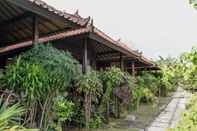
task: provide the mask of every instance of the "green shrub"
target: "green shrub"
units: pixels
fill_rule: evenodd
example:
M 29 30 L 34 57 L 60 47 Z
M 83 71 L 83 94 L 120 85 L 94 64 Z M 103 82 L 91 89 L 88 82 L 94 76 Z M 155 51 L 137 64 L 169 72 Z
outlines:
M 104 92 L 100 101 L 99 109 L 98 107 L 100 113 L 106 112 L 106 122 L 107 120 L 108 122 L 110 113 L 116 114 L 116 116 L 118 116 L 117 111 L 119 109 L 117 109 L 119 105 L 116 103 L 120 101 L 118 99 L 117 101 L 117 96 L 115 96 L 115 93 L 113 93 L 114 90 L 119 90 L 122 85 L 126 85 L 124 87 L 128 86 L 129 87 L 128 89 L 126 88 L 129 92 L 131 95 L 132 90 L 136 87 L 135 85 L 134 78 L 129 75 L 129 74 L 122 71 L 121 70 L 121 69 L 116 67 L 112 67 L 100 73 L 100 79 L 102 80 L 103 86 L 103 92 Z M 110 110 L 110 106 L 114 106 L 114 109 L 111 110 L 111 113 Z M 126 98 L 124 99 L 128 99 L 130 98 Z M 116 91 L 118 92 L 120 91 Z
M 101 76 L 102 81 L 105 83 L 106 83 L 110 82 L 113 88 L 118 87 L 116 86 L 120 86 L 120 84 L 124 83 L 126 78 L 125 77 L 124 71 L 123 73 L 120 68 L 114 67 L 112 67 L 102 73 Z
M 148 102 L 155 102 L 156 98 L 157 99 L 150 89 L 146 88 L 144 88 L 143 87 L 142 94 L 143 98 L 142 96 L 143 101 Z
M 51 85 L 55 86 L 53 87 L 55 88 L 59 87 L 64 89 L 68 87 L 69 86 L 71 81 L 76 79 L 79 78 L 82 73 L 81 67 L 78 61 L 73 58 L 69 52 L 66 52 L 62 50 L 59 50 L 55 48 L 49 44 L 45 45 L 41 44 L 37 44 L 30 50 L 22 54 L 21 58 L 22 60 L 32 64 L 36 64 L 41 66 L 50 74 L 48 74 L 51 79 Z
M 193 94 L 193 96 L 192 97 L 186 105 L 186 109 L 189 109 L 193 107 L 195 103 L 196 105 L 197 101 L 197 94 Z
M 184 70 L 182 69 L 182 65 L 179 59 L 177 59 L 169 57 L 165 59 L 161 57 L 161 58 L 162 59 L 157 62 L 159 65 L 161 69 L 160 74 L 160 91 L 161 95 L 165 96 L 170 92 L 174 91 L 178 88 L 176 87 L 180 87 L 180 85 L 183 81 L 183 76 Z
M 157 95 L 157 94 L 159 90 L 159 80 L 152 74 L 150 73 L 152 72 L 143 72 L 138 78 L 138 85 L 142 87 L 147 88 L 155 95 Z
M 73 110 L 75 109 L 73 109 L 75 105 L 74 104 L 74 103 L 67 101 L 65 98 L 59 97 L 57 98 L 56 98 L 54 102 L 55 104 L 53 105 L 53 109 L 57 119 L 61 122 L 70 121 L 74 113 Z
M 63 130 L 62 129 L 63 122 L 64 123 L 70 121 L 71 121 L 71 119 L 74 114 L 74 108 L 75 106 L 73 102 L 68 101 L 63 97 L 60 96 L 54 99 L 54 104 L 52 108 L 52 114 L 53 114 L 55 115 L 51 117 L 52 121 L 50 124 L 50 128 L 53 129 L 53 128 L 59 131 Z
M 100 81 L 99 76 L 97 72 L 93 70 L 90 71 L 85 74 L 81 76 L 77 83 L 77 85 L 78 89 L 77 89 L 79 93 L 83 94 L 85 99 L 84 101 L 84 105 L 85 109 L 84 108 L 85 113 L 84 113 L 86 125 L 87 128 L 91 127 L 89 125 L 91 116 L 92 102 L 93 100 L 98 98 L 99 97 L 100 97 L 103 92 L 103 86 L 101 80 Z
M 47 82 L 48 84 L 48 75 L 46 71 L 40 66 L 35 64 L 30 64 L 22 61 L 20 57 L 19 57 L 15 63 L 7 67 L 5 75 L 1 78 L 6 88 L 8 88 L 12 90 L 16 93 L 19 94 L 23 94 L 23 98 L 30 102 L 30 103 L 43 98 L 43 96 L 47 91 L 48 87 Z
M 184 86 L 185 89 L 188 90 L 194 91 L 197 90 L 197 48 L 194 47 L 190 52 L 184 53 L 181 55 L 180 59 L 182 66 L 181 65 L 181 70 L 183 71 L 182 75 L 183 79 L 182 79 Z
M 134 108 L 134 109 L 138 110 L 140 105 L 141 100 L 143 97 L 143 88 L 141 87 L 136 87 L 138 88 L 134 88 L 132 91 L 132 105 Z
M 91 119 L 90 124 L 90 128 L 96 129 L 100 127 L 103 122 L 102 118 L 98 115 L 94 115 Z
M 26 118 L 24 122 L 28 124 L 26 125 L 32 127 L 39 124 L 39 128 L 45 130 L 49 127 L 49 119 L 52 115 L 50 113 L 54 114 L 52 108 L 55 103 L 54 103 L 53 99 L 60 95 L 65 94 L 74 80 L 81 76 L 81 68 L 78 62 L 67 52 L 67 53 L 54 48 L 50 45 L 37 44 L 31 49 L 15 59 L 14 60 L 13 64 L 9 65 L 5 71 L 5 75 L 1 78 L 3 82 L 4 88 L 8 88 L 14 91 L 20 98 L 22 104 L 27 108 L 27 112 L 24 117 Z
M 18 104 L 12 105 L 13 106 L 8 106 L 7 103 L 2 103 L 2 101 L 0 98 L 0 130 L 3 131 L 39 131 L 36 129 L 27 129 L 25 128 L 21 125 L 20 124 L 18 120 L 21 119 L 22 114 L 24 113 L 25 109 Z

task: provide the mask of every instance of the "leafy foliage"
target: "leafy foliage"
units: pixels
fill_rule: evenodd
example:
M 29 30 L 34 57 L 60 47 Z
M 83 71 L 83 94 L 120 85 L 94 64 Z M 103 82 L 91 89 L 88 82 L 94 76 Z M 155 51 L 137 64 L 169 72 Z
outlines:
M 18 124 L 17 121 L 24 112 L 25 111 L 24 108 L 23 108 L 17 104 L 13 105 L 9 107 L 8 106 L 7 104 L 1 102 L 0 107 L 0 130 L 3 131 L 20 131 L 18 130 L 23 131 L 39 131 L 36 129 L 27 129 Z
M 46 129 L 46 131 L 49 126 L 49 121 L 51 111 L 52 113 L 52 108 L 55 103 L 53 101 L 57 96 L 65 94 L 65 93 L 72 81 L 73 81 L 81 75 L 80 68 L 81 70 L 79 63 L 68 53 L 58 50 L 54 48 L 50 45 L 46 45 L 38 44 L 31 49 L 20 56 L 20 57 L 16 58 L 15 63 L 7 67 L 5 74 L 2 78 L 3 82 L 5 88 L 9 88 L 13 90 L 16 94 L 20 96 L 21 101 L 28 110 L 25 116 L 25 123 L 29 126 L 33 127 L 38 124 L 41 129 Z M 68 104 L 67 102 L 63 104 Z M 64 118 L 59 118 L 62 119 Z
M 90 123 L 90 128 L 95 129 L 100 127 L 103 122 L 101 117 L 98 115 L 94 115 L 91 120 Z
M 115 67 L 111 67 L 111 68 L 103 72 L 101 72 L 100 77 L 101 81 L 102 80 L 104 87 L 104 93 L 102 97 L 102 101 L 101 104 L 106 104 L 106 102 L 110 101 L 113 89 L 116 88 L 117 88 L 122 84 L 127 82 L 130 86 L 131 87 L 133 83 L 132 84 L 133 80 L 132 82 L 133 79 L 127 74 L 126 74 L 120 70 L 121 69 Z
M 97 72 L 92 70 L 81 76 L 77 83 L 78 91 L 79 92 L 83 94 L 84 94 L 85 98 L 84 102 L 85 112 L 86 127 L 89 128 L 90 126 L 89 127 L 90 122 L 91 114 L 92 99 L 98 96 L 99 97 L 102 93 L 103 89 L 102 91 L 102 83 Z
M 22 61 L 20 57 L 19 57 L 16 62 L 16 63 L 7 67 L 6 73 L 2 78 L 4 82 L 3 83 L 12 90 L 20 94 L 22 93 L 25 98 L 30 102 L 31 102 L 37 99 L 42 99 L 44 93 L 47 92 L 48 85 L 47 84 L 48 77 L 47 73 L 41 66 L 33 64 L 26 63 Z
M 63 122 L 68 121 L 66 120 L 71 120 L 72 115 L 74 114 L 73 110 L 74 106 L 74 103 L 70 102 L 65 99 L 61 97 L 57 97 L 59 98 L 56 98 L 54 103 L 55 103 L 53 107 L 53 109 L 55 113 L 58 120 L 58 121 Z
M 121 71 L 120 68 L 112 67 L 106 71 L 103 72 L 102 76 L 101 80 L 102 79 L 104 83 L 110 82 L 112 87 L 114 87 L 118 86 L 124 82 L 125 82 L 125 76 L 124 72 Z
M 191 52 L 183 53 L 180 58 L 182 66 L 181 65 L 181 69 L 185 72 L 181 73 L 183 74 L 183 78 L 184 84 L 186 88 L 186 89 L 193 90 L 197 89 L 197 48 L 192 48 Z
M 161 58 L 158 62 L 159 66 L 160 64 L 161 70 L 161 82 L 160 80 L 161 88 L 161 92 L 162 90 L 163 94 L 167 94 L 169 92 L 176 90 L 177 86 L 179 85 L 182 80 L 182 73 L 183 71 L 181 69 L 181 65 L 179 61 L 180 60 L 178 60 L 174 58 L 169 57 L 165 59 L 164 60 L 161 56 Z
M 189 0 L 189 2 L 193 7 L 197 9 L 197 1 L 195 0 Z
M 78 90 L 81 93 L 86 93 L 98 96 L 100 96 L 102 92 L 102 83 L 97 72 L 95 71 L 91 71 L 86 74 L 81 76 L 78 81 L 77 83 L 77 87 L 79 87 Z
M 24 109 L 22 108 L 17 104 L 12 106 L 8 108 L 7 107 L 5 104 L 2 104 L 0 110 L 0 130 L 5 130 L 11 128 L 10 125 L 11 127 L 11 123 L 13 123 L 15 118 L 20 115 L 24 112 Z
M 149 72 L 147 73 L 148 72 L 144 72 L 137 78 L 138 84 L 138 86 L 145 88 L 151 89 L 150 90 L 151 92 L 156 95 L 159 89 L 158 82 L 159 82 L 157 78 L 155 77 L 157 76 L 155 76 Z
M 54 88 L 60 87 L 63 88 L 68 87 L 68 86 L 73 79 L 77 79 L 80 76 L 81 72 L 81 67 L 79 64 L 79 62 L 74 59 L 69 52 L 62 51 L 55 48 L 50 45 L 51 44 L 45 45 L 41 44 L 37 44 L 30 50 L 24 53 L 21 58 L 29 63 L 41 65 L 44 69 L 48 71 L 50 79 L 51 78 L 52 78 L 51 83 L 52 84 L 54 85 Z
M 71 121 L 71 119 L 74 114 L 74 105 L 75 107 L 74 103 L 67 100 L 63 97 L 59 96 L 60 97 L 55 98 L 53 108 L 52 106 L 53 110 L 52 114 L 54 114 L 54 116 L 52 118 L 52 123 L 50 124 L 50 128 L 53 129 L 60 131 L 62 130 L 62 127 L 63 123 L 68 122 L 66 121 Z

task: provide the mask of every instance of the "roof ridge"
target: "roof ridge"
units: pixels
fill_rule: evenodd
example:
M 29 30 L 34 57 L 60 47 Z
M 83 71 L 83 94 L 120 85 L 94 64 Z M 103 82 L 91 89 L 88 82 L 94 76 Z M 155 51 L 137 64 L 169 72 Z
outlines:
M 78 14 L 79 15 L 72 14 L 62 10 L 60 10 L 50 5 L 46 2 L 42 0 L 26 0 L 34 4 L 36 4 L 36 5 L 46 9 L 49 11 L 54 13 L 60 16 L 64 17 L 64 18 L 69 20 L 76 24 L 80 25 L 81 26 L 85 26 L 89 23 L 90 19 L 90 16 L 86 18 L 84 18 Z

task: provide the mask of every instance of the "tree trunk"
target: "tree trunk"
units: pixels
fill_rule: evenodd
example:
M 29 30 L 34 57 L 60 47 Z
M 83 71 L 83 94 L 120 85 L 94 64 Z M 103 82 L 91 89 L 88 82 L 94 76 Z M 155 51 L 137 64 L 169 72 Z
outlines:
M 110 105 L 108 101 L 106 104 L 106 119 L 107 123 L 109 123 L 110 111 Z
M 85 93 L 85 121 L 86 127 L 88 130 L 90 121 L 91 115 L 91 94 L 89 93 Z
M 117 96 L 115 96 L 115 106 L 116 118 L 120 118 L 120 106 L 119 108 L 120 104 L 120 103 Z

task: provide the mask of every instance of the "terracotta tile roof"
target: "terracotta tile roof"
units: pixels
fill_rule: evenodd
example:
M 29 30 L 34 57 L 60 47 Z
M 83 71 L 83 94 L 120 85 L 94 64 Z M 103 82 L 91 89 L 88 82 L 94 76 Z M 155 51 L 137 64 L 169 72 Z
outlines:
M 113 44 L 119 47 L 124 49 L 129 52 L 133 54 L 131 55 L 138 56 L 140 55 L 134 52 L 134 51 L 127 47 L 124 46 L 126 45 L 123 45 L 117 41 L 116 41 L 107 35 L 103 32 L 97 28 L 94 28 L 94 33 L 95 33 L 100 36 L 107 40 Z
M 36 5 L 48 10 L 48 11 L 52 12 L 57 15 L 64 17 L 66 19 L 71 21 L 72 22 L 81 26 L 86 26 L 89 22 L 90 21 L 90 17 L 84 18 L 83 19 L 80 15 L 76 14 L 70 14 L 68 13 L 57 9 L 52 6 L 41 0 L 26 0 L 33 3 L 33 4 L 37 4 Z
M 116 45 L 131 53 L 132 55 L 136 56 L 138 60 L 144 63 L 151 65 L 155 65 L 155 63 L 154 63 L 150 60 L 146 58 L 142 55 L 143 54 L 139 52 L 131 49 L 131 48 L 127 46 L 128 45 L 124 43 L 120 41 L 121 40 L 116 41 L 110 37 L 100 30 L 96 28 L 94 28 L 94 33 L 95 33 L 100 36 L 111 42 L 111 43 Z

